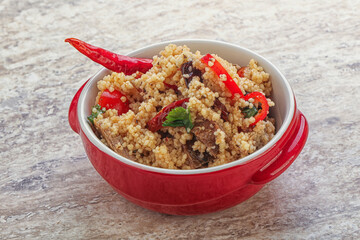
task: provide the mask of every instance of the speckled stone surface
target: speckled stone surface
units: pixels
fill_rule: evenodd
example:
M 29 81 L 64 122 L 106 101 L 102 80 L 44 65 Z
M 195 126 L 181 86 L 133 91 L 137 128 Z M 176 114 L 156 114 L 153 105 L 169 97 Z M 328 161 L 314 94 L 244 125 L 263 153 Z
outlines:
M 81 0 L 77 1 L 33 0 L 24 1 L 0 0 L 0 110 L 0 239 L 256 239 L 360 239 L 360 109 L 357 105 L 360 94 L 360 1 L 187 1 L 109 1 Z M 98 65 L 88 60 L 62 41 L 68 37 L 76 37 L 122 54 L 154 42 L 183 38 L 201 38 L 221 40 L 238 44 L 258 52 L 279 67 L 294 88 L 298 105 L 309 121 L 310 135 L 304 150 L 289 169 L 246 202 L 221 212 L 191 217 L 169 216 L 145 210 L 123 199 L 96 172 L 85 155 L 79 136 L 72 131 L 67 122 L 68 107 L 73 96 L 86 79 L 100 69 Z

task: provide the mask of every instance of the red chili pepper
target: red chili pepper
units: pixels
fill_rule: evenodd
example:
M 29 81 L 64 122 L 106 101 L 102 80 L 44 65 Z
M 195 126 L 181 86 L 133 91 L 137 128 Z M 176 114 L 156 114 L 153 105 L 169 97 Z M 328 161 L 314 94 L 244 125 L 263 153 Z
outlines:
M 151 119 L 147 124 L 148 129 L 153 132 L 155 132 L 161 129 L 163 123 L 166 119 L 166 117 L 171 110 L 177 107 L 182 107 L 186 108 L 185 103 L 185 102 L 189 102 L 189 98 L 184 98 L 186 99 L 179 100 L 170 104 L 163 108 L 160 112 L 156 114 L 156 116 Z
M 262 93 L 258 92 L 253 92 L 244 96 L 244 100 L 248 101 L 248 100 L 252 98 L 256 102 L 260 103 L 261 104 L 261 108 L 255 116 L 255 122 L 249 125 L 252 126 L 256 125 L 256 123 L 264 119 L 267 115 L 269 110 L 269 106 L 266 98 Z
M 69 43 L 74 47 L 80 52 L 94 61 L 98 63 L 112 71 L 120 73 L 121 71 L 126 75 L 130 75 L 138 71 L 144 73 L 148 71 L 152 66 L 152 59 L 136 58 L 120 55 L 95 46 L 89 44 L 85 42 L 75 38 L 68 38 L 64 41 Z
M 212 55 L 208 54 L 205 55 L 205 56 L 201 58 L 201 61 L 211 68 L 211 70 L 215 72 L 216 75 L 220 78 L 221 78 L 220 75 L 225 75 L 227 80 L 223 81 L 225 85 L 232 94 L 232 98 L 234 98 L 236 94 L 239 94 L 242 99 L 244 96 L 241 90 L 234 80 L 232 78 L 225 69 L 220 63 L 220 62 L 215 59 Z
M 247 101 L 251 98 L 252 98 L 257 102 L 261 103 L 261 108 L 257 114 L 255 116 L 255 122 L 249 126 L 253 126 L 258 122 L 264 119 L 267 115 L 269 110 L 269 106 L 266 98 L 262 93 L 258 92 L 254 92 L 250 93 L 245 96 L 243 94 L 241 90 L 225 69 L 212 55 L 208 54 L 201 58 L 201 61 L 211 68 L 220 79 L 220 75 L 224 74 L 226 77 L 226 81 L 223 81 L 225 85 L 232 94 L 232 98 L 234 98 L 235 94 L 239 94 L 241 98 L 242 98 Z M 240 74 L 239 75 L 241 74 L 241 69 L 239 70 Z M 243 70 L 245 70 L 245 66 Z
M 101 107 L 105 107 L 107 109 L 115 109 L 117 110 L 119 115 L 120 115 L 127 112 L 129 109 L 129 102 L 128 100 L 125 95 L 120 92 L 116 90 L 115 90 L 112 92 L 106 89 L 107 90 L 103 91 L 99 99 L 99 104 Z M 124 102 L 120 99 L 125 96 L 126 100 L 125 102 Z

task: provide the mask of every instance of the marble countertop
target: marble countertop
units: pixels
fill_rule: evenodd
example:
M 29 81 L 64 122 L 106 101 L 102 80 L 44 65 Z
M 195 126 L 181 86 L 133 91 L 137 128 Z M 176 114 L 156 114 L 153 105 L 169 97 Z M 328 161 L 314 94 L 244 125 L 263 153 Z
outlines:
M 20 1 L 0 0 L 0 83 L 0 100 L 1 106 L 0 129 L 0 239 L 206 239 L 360 239 L 360 108 L 356 105 L 360 90 L 360 19 L 359 15 L 360 1 L 212 1 L 113 1 L 91 0 L 48 1 L 34 0 Z M 146 210 L 127 201 L 115 192 L 96 172 L 87 158 L 79 136 L 70 129 L 67 120 L 68 107 L 73 96 L 86 79 L 100 69 L 99 65 L 88 60 L 63 41 L 68 37 L 76 37 L 119 53 L 125 53 L 151 43 L 182 38 L 201 38 L 221 40 L 244 46 L 259 53 L 279 67 L 291 84 L 296 95 L 298 105 L 309 121 L 310 133 L 307 144 L 298 158 L 286 172 L 263 188 L 258 194 L 240 205 L 217 213 L 189 217 L 164 215 Z

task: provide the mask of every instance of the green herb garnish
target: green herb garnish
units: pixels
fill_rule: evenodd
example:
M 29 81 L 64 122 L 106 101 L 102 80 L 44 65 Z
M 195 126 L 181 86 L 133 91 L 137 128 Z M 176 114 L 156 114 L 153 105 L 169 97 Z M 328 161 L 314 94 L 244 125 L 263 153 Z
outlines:
M 258 112 L 257 108 L 255 106 L 251 108 L 247 107 L 242 110 L 242 111 L 245 115 L 245 118 L 249 118 L 255 116 Z
M 86 118 L 89 120 L 93 125 L 94 123 L 94 119 L 97 118 L 98 115 L 106 112 L 106 108 L 104 106 L 103 108 L 98 104 L 92 107 L 92 111 L 91 115 Z
M 189 109 L 186 109 L 182 107 L 176 107 L 170 111 L 166 117 L 166 119 L 163 123 L 162 126 L 179 127 L 185 127 L 187 132 L 191 132 L 190 131 L 194 126 L 191 120 L 191 117 Z

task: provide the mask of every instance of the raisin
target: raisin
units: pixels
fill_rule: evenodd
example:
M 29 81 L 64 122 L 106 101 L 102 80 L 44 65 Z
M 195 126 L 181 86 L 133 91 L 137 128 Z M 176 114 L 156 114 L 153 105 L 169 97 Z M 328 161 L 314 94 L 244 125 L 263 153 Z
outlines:
M 202 74 L 200 70 L 193 67 L 192 62 L 193 61 L 187 61 L 189 62 L 185 62 L 181 67 L 181 71 L 183 76 L 185 80 L 186 86 L 189 87 L 190 81 L 191 83 L 193 77 L 196 76 L 198 76 L 202 81 Z

